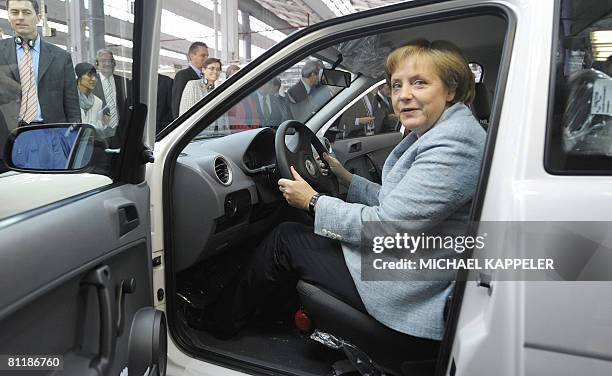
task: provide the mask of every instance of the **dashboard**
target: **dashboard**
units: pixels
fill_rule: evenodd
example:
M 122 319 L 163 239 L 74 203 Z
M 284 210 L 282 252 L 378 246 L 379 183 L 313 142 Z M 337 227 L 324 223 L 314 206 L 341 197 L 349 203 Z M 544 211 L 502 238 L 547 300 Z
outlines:
M 237 245 L 248 236 L 262 232 L 275 225 L 284 200 L 277 187 L 275 143 L 275 131 L 270 128 L 259 128 L 217 138 L 195 140 L 188 144 L 178 157 L 173 179 L 173 195 L 172 214 L 175 239 L 175 271 L 184 270 L 199 261 Z

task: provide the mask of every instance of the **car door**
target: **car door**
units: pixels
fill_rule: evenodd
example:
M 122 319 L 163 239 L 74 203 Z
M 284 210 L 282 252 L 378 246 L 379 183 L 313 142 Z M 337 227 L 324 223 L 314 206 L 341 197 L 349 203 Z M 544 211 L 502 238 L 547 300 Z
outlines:
M 149 89 L 140 90 L 141 78 L 149 74 L 151 62 L 147 28 L 156 20 L 156 3 L 138 0 L 133 3 L 133 23 L 111 16 L 108 8 L 90 3 L 89 13 L 106 16 L 106 24 L 88 26 L 101 28 L 101 35 L 119 25 L 123 41 L 131 43 L 129 48 L 102 41 L 98 47 L 111 49 L 116 59 L 112 64 L 117 76 L 130 73 L 131 80 L 125 79 L 129 95 L 124 102 L 114 104 L 125 106 L 114 134 L 108 141 L 103 161 L 89 169 L 100 173 L 49 171 L 10 173 L 0 176 L 0 189 L 3 199 L 0 221 L 0 285 L 3 289 L 0 299 L 0 355 L 0 374 L 27 374 L 36 371 L 66 375 L 120 375 L 128 366 L 130 374 L 165 374 L 165 319 L 162 312 L 153 310 L 151 236 L 149 208 L 150 192 L 144 178 L 144 165 L 148 160 L 143 140 Z M 46 12 L 58 14 L 67 29 L 47 33 L 41 29 L 42 39 L 54 44 L 62 44 L 70 51 L 75 65 L 97 55 L 90 49 L 82 55 L 75 54 L 75 45 L 88 48 L 72 25 L 80 25 L 63 17 L 83 14 L 77 2 L 52 2 Z
M 322 127 L 326 137 L 330 142 L 333 152 L 346 169 L 377 183 L 381 183 L 382 168 L 386 159 L 389 154 L 402 138 L 401 126 L 394 115 L 389 96 L 384 94 L 386 83 L 384 80 L 373 85 L 369 84 L 366 87 L 356 80 L 356 85 L 359 89 L 357 94 L 332 121 L 331 127 Z
M 198 189 L 196 184 L 183 184 L 198 192 L 198 196 L 173 192 L 177 181 L 173 176 L 180 167 L 176 162 L 180 157 L 191 158 L 190 151 L 183 153 L 187 144 L 197 136 L 207 126 L 211 125 L 239 101 L 295 62 L 289 59 L 307 58 L 308 48 L 315 49 L 311 46 L 331 43 L 329 36 L 336 32 L 347 32 L 347 26 L 342 24 L 354 21 L 371 28 L 373 24 L 386 22 L 390 18 L 406 26 L 406 16 L 413 16 L 412 10 L 391 16 L 391 10 L 383 10 L 370 20 L 350 18 L 314 30 L 311 36 L 306 32 L 297 33 L 287 41 L 274 48 L 218 87 L 158 135 L 155 151 L 156 159 L 163 162 L 151 165 L 148 172 L 154 197 L 155 228 L 165 230 L 154 232 L 160 248 L 164 247 L 168 288 L 171 292 L 174 277 L 173 272 L 181 253 L 187 254 L 185 247 L 176 247 L 176 239 L 185 239 L 193 244 L 193 237 L 185 236 L 190 231 L 207 237 L 208 212 L 215 212 L 216 207 L 224 208 L 207 197 L 208 191 Z M 334 149 L 339 159 L 348 165 L 355 163 L 370 152 L 385 153 L 379 160 L 384 160 L 389 151 L 401 140 L 401 132 L 395 132 L 367 135 L 365 129 L 363 135 L 332 140 Z M 201 365 L 203 374 L 205 365 L 184 358 L 183 352 L 194 358 L 223 362 L 212 356 L 207 342 L 200 348 L 191 345 L 188 338 L 181 332 L 177 306 L 173 294 L 169 292 L 167 306 L 175 341 L 173 346 L 175 355 L 176 375 L 187 368 L 187 372 Z M 307 125 L 314 127 L 322 126 L 320 133 L 333 126 L 326 121 L 336 121 L 329 115 L 348 103 L 349 107 L 361 99 L 357 93 L 351 99 L 345 98 L 341 92 L 330 104 L 331 109 L 324 108 L 305 121 Z M 185 226 L 180 226 L 175 205 L 179 196 L 186 207 L 193 208 L 197 215 L 186 215 Z M 235 147 L 231 154 L 239 162 L 250 164 L 252 159 L 242 158 L 242 149 Z M 431 7 L 420 11 L 426 13 L 436 9 L 446 16 L 447 4 L 428 5 Z M 496 24 L 495 40 L 504 35 L 501 27 Z M 367 177 L 370 166 L 363 162 L 364 172 L 356 172 Z M 445 29 L 439 25 L 432 24 L 430 32 Z M 372 82 L 362 93 L 370 90 L 377 82 Z M 186 231 L 178 235 L 174 225 Z M 193 261 L 199 256 L 203 248 L 199 248 Z M 351 146 L 359 149 L 358 142 L 362 142 L 360 150 L 351 150 Z M 209 173 L 201 168 L 202 176 Z M 495 42 L 491 49 L 498 49 Z M 443 359 L 445 367 L 448 359 Z M 373 159 L 378 160 L 378 153 Z M 212 205 L 212 210 L 205 206 Z
M 612 307 L 604 297 L 610 292 L 610 218 L 612 173 L 610 160 L 609 109 L 597 108 L 593 103 L 607 103 L 602 93 L 609 84 L 610 78 L 606 60 L 610 53 L 601 46 L 608 41 L 599 37 L 609 33 L 611 3 L 607 2 L 562 0 L 558 1 L 530 1 L 514 15 L 517 25 L 513 50 L 503 62 L 500 77 L 507 73 L 507 86 L 496 94 L 489 131 L 494 136 L 486 168 L 489 172 L 475 201 L 480 213 L 477 220 L 508 226 L 520 225 L 521 244 L 509 249 L 527 257 L 542 251 L 555 262 L 555 271 L 545 276 L 527 278 L 523 275 L 504 278 L 498 273 L 471 271 L 471 279 L 458 285 L 456 297 L 463 296 L 457 321 L 450 321 L 458 329 L 442 352 L 449 360 L 448 374 L 466 375 L 483 374 L 483 370 L 495 369 L 495 375 L 608 375 L 612 373 Z M 539 48 L 532 48 L 533 35 L 543 36 Z M 529 233 L 546 234 L 543 242 L 533 241 Z M 594 58 L 575 61 L 572 56 L 587 56 L 593 50 Z M 546 232 L 546 226 L 555 227 L 563 232 Z M 504 114 L 498 110 L 503 96 Z

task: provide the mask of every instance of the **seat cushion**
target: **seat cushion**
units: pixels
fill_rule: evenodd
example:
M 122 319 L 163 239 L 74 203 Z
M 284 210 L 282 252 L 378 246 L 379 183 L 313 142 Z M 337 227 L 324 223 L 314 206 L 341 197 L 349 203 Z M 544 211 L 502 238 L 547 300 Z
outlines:
M 397 374 L 401 374 L 402 363 L 408 361 L 436 360 L 437 354 L 440 342 L 411 336 L 388 328 L 370 316 L 354 308 L 328 293 L 313 285 L 303 281 L 298 281 L 297 290 L 304 308 L 313 322 L 314 328 L 332 334 L 357 347 L 367 354 L 379 365 Z

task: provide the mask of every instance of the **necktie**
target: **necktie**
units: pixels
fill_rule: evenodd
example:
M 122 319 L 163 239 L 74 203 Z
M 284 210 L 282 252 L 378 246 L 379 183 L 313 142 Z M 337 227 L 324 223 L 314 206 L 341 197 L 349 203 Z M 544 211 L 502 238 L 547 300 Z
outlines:
M 363 102 L 366 109 L 367 115 L 368 117 L 372 117 L 373 115 L 371 107 L 371 104 L 368 99 L 366 94 L 366 96 L 362 97 Z
M 19 116 L 21 120 L 27 123 L 31 123 L 37 115 L 37 109 L 38 105 L 37 94 L 32 58 L 29 45 L 25 43 L 22 45 L 24 53 L 18 65 L 22 90 L 20 109 Z
M 270 118 L 269 98 L 269 97 L 267 94 L 265 97 L 264 95 L 263 108 L 263 113 L 265 121 L 268 122 Z
M 363 102 L 366 109 L 367 115 L 368 117 L 373 118 L 374 116 L 371 105 L 371 103 L 367 95 L 363 97 L 362 98 Z M 374 120 L 370 120 L 366 125 L 365 123 L 364 129 L 365 135 L 370 135 L 374 134 Z
M 118 123 L 118 116 L 117 112 L 116 99 L 112 87 L 111 81 L 112 77 L 105 79 L 103 86 L 104 95 L 106 100 L 107 106 L 110 112 L 110 120 L 108 125 L 112 128 L 117 127 Z

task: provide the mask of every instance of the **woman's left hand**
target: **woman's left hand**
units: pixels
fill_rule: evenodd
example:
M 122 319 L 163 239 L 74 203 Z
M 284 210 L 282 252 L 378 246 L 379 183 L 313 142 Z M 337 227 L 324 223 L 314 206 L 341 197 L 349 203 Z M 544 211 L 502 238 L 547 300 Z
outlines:
M 278 183 L 280 192 L 283 192 L 283 196 L 291 206 L 304 210 L 308 210 L 309 201 L 312 196 L 317 193 L 298 173 L 293 166 L 290 167 L 294 180 L 286 179 L 279 179 Z

